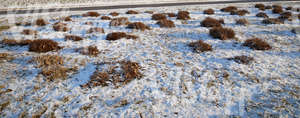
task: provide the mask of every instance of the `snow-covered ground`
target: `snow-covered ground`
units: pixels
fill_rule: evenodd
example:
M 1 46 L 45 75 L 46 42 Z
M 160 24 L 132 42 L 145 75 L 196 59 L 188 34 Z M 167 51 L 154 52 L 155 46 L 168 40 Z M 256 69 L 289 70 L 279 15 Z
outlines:
M 49 52 L 45 54 L 56 54 L 62 56 L 66 62 L 66 66 L 71 67 L 78 66 L 78 71 L 73 73 L 65 80 L 49 82 L 40 74 L 41 70 L 30 59 L 43 54 L 28 52 L 28 46 L 12 46 L 0 45 L 0 53 L 8 53 L 13 56 L 14 60 L 6 62 L 0 62 L 0 109 L 1 117 L 17 117 L 22 116 L 29 117 L 41 113 L 43 118 L 53 115 L 60 117 L 170 117 L 275 117 L 300 117 L 300 35 L 292 34 L 291 29 L 300 25 L 299 19 L 295 18 L 291 21 L 286 21 L 285 24 L 265 25 L 260 22 L 264 19 L 254 16 L 260 11 L 252 6 L 255 4 L 233 4 L 242 9 L 248 9 L 251 13 L 244 16 L 230 15 L 219 10 L 228 5 L 207 5 L 166 7 L 158 8 L 143 8 L 133 9 L 141 12 L 150 10 L 156 13 L 175 13 L 179 10 L 186 10 L 190 11 L 192 19 L 187 21 L 176 20 L 176 18 L 169 18 L 176 23 L 176 28 L 159 28 L 151 18 L 151 14 L 143 13 L 132 15 L 124 14 L 129 9 L 109 10 L 96 11 L 106 16 L 113 11 L 119 12 L 121 16 L 128 17 L 131 22 L 141 21 L 153 29 L 142 32 L 128 29 L 124 26 L 116 27 L 109 27 L 109 21 L 100 20 L 100 17 L 92 17 L 72 16 L 73 22 L 66 22 L 72 31 L 67 32 L 53 32 L 52 25 L 62 16 L 67 16 L 73 14 L 81 14 L 85 12 L 68 12 L 68 14 L 54 13 L 37 14 L 34 18 L 38 17 L 49 18 L 50 24 L 44 27 L 30 26 L 14 26 L 0 35 L 0 41 L 5 38 L 24 39 L 34 39 L 33 37 L 25 36 L 20 33 L 23 29 L 33 29 L 38 31 L 36 38 L 46 38 L 57 41 L 64 48 L 56 52 Z M 97 63 L 127 60 L 139 63 L 142 68 L 141 72 L 144 76 L 139 80 L 135 80 L 124 86 L 117 88 L 111 86 L 105 87 L 96 87 L 88 89 L 79 86 L 87 82 L 97 67 Z M 232 28 L 236 33 L 236 40 L 221 40 L 210 37 L 208 33 L 209 29 L 200 26 L 200 22 L 207 17 L 202 11 L 208 8 L 216 9 L 216 14 L 208 16 L 217 18 L 224 18 L 225 22 L 224 27 Z M 270 44 L 273 48 L 267 51 L 260 51 L 254 50 L 241 45 L 245 40 L 254 37 L 260 37 Z M 121 31 L 140 36 L 137 40 L 123 39 L 115 41 L 104 40 L 107 34 L 116 31 Z M 199 53 L 195 53 L 187 44 L 200 40 L 212 45 L 214 51 Z M 74 50 L 94 44 L 102 52 L 96 57 L 90 57 L 81 54 Z M 240 64 L 228 58 L 243 55 L 254 57 L 255 61 L 248 65 Z M 84 40 L 78 42 L 66 41 L 62 38 L 69 33 L 84 37 Z M 101 27 L 105 29 L 105 34 L 88 34 L 84 33 L 91 27 Z M 250 20 L 250 25 L 246 26 L 235 25 L 235 19 L 244 18 Z M 7 24 L 5 19 L 19 18 L 21 16 L 1 16 L 2 25 Z M 300 7 L 299 3 L 279 3 L 285 6 Z M 278 15 L 266 10 L 270 17 L 277 17 Z M 84 25 L 88 21 L 92 21 L 94 25 Z M 34 17 L 28 14 L 21 17 Z M 293 10 L 294 15 L 300 13 Z M 124 100 L 127 104 L 121 104 Z

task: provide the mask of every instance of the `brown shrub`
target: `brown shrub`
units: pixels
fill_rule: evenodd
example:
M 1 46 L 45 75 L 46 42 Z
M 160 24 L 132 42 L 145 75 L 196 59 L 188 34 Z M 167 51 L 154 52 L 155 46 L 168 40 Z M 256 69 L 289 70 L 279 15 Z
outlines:
M 65 16 L 64 21 L 68 21 L 66 22 L 71 21 L 72 21 L 71 17 L 69 16 L 67 17 L 66 18 Z
M 251 39 L 247 39 L 243 44 L 243 46 L 246 46 L 252 48 L 250 49 L 259 50 L 268 50 L 272 48 L 269 44 L 261 39 L 257 38 L 253 38 Z
M 166 15 L 164 14 L 158 13 L 160 14 L 153 14 L 152 16 L 152 20 L 160 20 L 167 19 Z
M 285 23 L 281 20 L 276 18 L 269 18 L 265 19 L 261 22 L 264 24 L 281 24 Z
M 229 13 L 232 15 L 236 15 L 243 16 L 250 13 L 249 11 L 245 10 L 234 10 Z
M 260 12 L 256 14 L 256 18 L 257 17 L 269 18 L 269 16 L 267 14 L 263 12 Z
M 125 13 L 128 14 L 139 14 L 139 12 L 133 10 L 129 10 Z
M 98 46 L 89 46 L 86 48 L 79 49 L 81 50 L 79 52 L 84 55 L 97 56 L 100 52 L 97 47 Z
M 69 30 L 69 27 L 68 29 L 67 24 L 59 22 L 53 24 L 53 29 L 56 31 L 61 31 L 65 32 Z
M 265 6 L 265 9 L 272 9 L 273 7 L 269 5 Z
M 264 11 L 265 9 L 265 5 L 263 4 L 255 4 L 255 8 L 259 8 L 257 9 Z
M 214 10 L 210 8 L 211 9 L 207 9 L 202 12 L 205 14 L 206 14 L 210 15 L 215 13 L 215 11 Z
M 222 40 L 226 40 L 232 38 L 236 37 L 235 36 L 235 32 L 231 29 L 229 28 L 215 27 L 209 30 L 209 34 L 214 38 L 218 38 Z
M 202 27 L 222 27 L 222 25 L 221 24 L 225 22 L 223 20 L 219 20 L 209 17 L 208 17 L 202 21 L 201 24 Z
M 129 18 L 123 17 L 119 17 L 121 18 L 115 18 L 110 21 L 110 26 L 114 26 L 127 25 L 130 23 L 128 19 Z
M 272 5 L 272 8 L 282 8 L 282 6 L 280 5 Z
M 122 32 L 112 32 L 114 33 L 109 33 L 106 38 L 106 40 L 115 41 L 113 40 L 118 40 L 123 38 L 130 39 L 135 39 L 139 37 L 132 35 L 127 35 L 126 33 Z
M 121 68 L 122 68 L 124 72 L 124 76 L 126 80 L 123 82 L 126 84 L 133 80 L 133 79 L 137 78 L 141 78 L 142 77 L 142 73 L 141 75 L 140 70 L 141 68 L 138 63 L 129 61 L 123 61 L 125 62 L 121 62 Z
M 57 50 L 61 49 L 60 45 L 59 47 L 58 44 L 58 43 L 52 40 L 46 39 L 41 39 L 37 40 L 33 40 L 29 45 L 29 51 L 42 53 L 45 52 Z
M 83 38 L 79 36 L 73 35 L 67 35 L 65 36 L 65 40 L 79 41 L 84 39 Z
M 160 27 L 164 27 L 169 28 L 175 27 L 175 25 L 173 21 L 165 19 L 161 20 L 160 19 L 157 23 Z
M 22 32 L 22 34 L 26 35 L 30 35 L 37 34 L 37 31 L 29 29 L 24 29 Z
M 5 62 L 10 61 L 11 61 L 15 59 L 13 56 L 13 55 L 6 53 L 0 53 L 0 63 L 7 61 Z
M 188 15 L 191 14 L 187 11 L 179 11 L 177 14 L 177 19 L 182 20 L 187 20 L 192 18 Z
M 284 9 L 288 10 L 292 10 L 294 8 L 290 6 L 289 6 Z
M 292 18 L 292 13 L 290 12 L 283 12 L 283 14 L 282 12 L 278 18 L 282 20 L 290 20 L 291 22 Z
M 176 14 L 174 13 L 164 13 L 169 17 L 176 17 Z
M 110 20 L 112 19 L 108 16 L 102 16 L 101 19 L 104 20 Z
M 48 22 L 43 19 L 39 18 L 41 19 L 37 19 L 35 23 L 36 25 L 40 26 L 44 26 L 48 24 Z
M 282 7 L 274 7 L 272 11 L 272 13 L 277 14 L 279 14 L 283 12 L 283 11 Z
M 238 8 L 234 6 L 227 6 L 229 7 L 222 8 L 221 11 L 225 12 L 229 12 L 238 10 Z
M 15 25 L 18 26 L 31 26 L 33 24 L 29 22 L 16 22 Z
M 86 24 L 84 25 L 93 25 L 93 22 L 89 21 L 84 23 Z
M 146 11 L 143 13 L 153 14 L 155 12 L 151 11 Z
M 36 57 L 32 60 L 38 64 L 38 68 L 42 67 L 53 66 L 62 65 L 64 64 L 64 60 L 63 57 L 56 55 L 44 55 Z
M 208 51 L 212 51 L 212 46 L 211 45 L 206 43 L 201 40 L 198 40 L 198 41 L 190 43 L 189 46 L 193 48 L 194 52 L 200 53 L 203 52 Z
M 229 60 L 233 60 L 237 63 L 242 64 L 246 64 L 247 65 L 254 61 L 254 58 L 252 57 L 241 55 L 243 56 L 236 56 L 232 58 L 228 58 Z
M 105 33 L 103 28 L 95 27 L 96 28 L 91 28 L 86 32 L 89 33 L 95 33 L 93 32 L 101 33 Z
M 3 25 L 5 26 L 0 26 L 0 32 L 3 31 L 10 29 L 11 27 L 7 25 Z
M 84 17 L 97 17 L 101 15 L 97 12 L 91 12 L 93 11 L 89 12 L 88 12 L 82 15 Z
M 120 14 L 117 12 L 111 12 L 110 15 L 113 16 L 118 16 Z
M 6 45 L 13 46 L 23 46 L 28 45 L 33 41 L 31 40 L 23 40 L 25 39 L 21 40 L 9 39 L 3 39 L 1 43 Z
M 127 28 L 132 29 L 137 29 L 142 31 L 149 30 L 150 30 L 150 27 L 141 22 L 136 22 L 128 24 Z
M 247 19 L 243 18 L 241 19 L 236 20 L 236 24 L 239 25 L 248 25 L 249 23 Z

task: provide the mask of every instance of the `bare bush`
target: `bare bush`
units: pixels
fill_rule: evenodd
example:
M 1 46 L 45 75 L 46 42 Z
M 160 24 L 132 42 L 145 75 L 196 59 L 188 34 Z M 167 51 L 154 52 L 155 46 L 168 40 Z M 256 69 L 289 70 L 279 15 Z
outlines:
M 256 18 L 257 17 L 269 18 L 269 16 L 267 14 L 263 12 L 260 12 L 256 14 Z
M 29 29 L 24 29 L 22 32 L 22 34 L 27 35 L 32 35 L 37 34 L 37 31 Z
M 179 11 L 177 14 L 177 19 L 182 20 L 188 20 L 192 18 L 188 15 L 191 14 L 187 11 Z
M 89 11 L 91 12 L 88 12 L 82 15 L 84 17 L 97 17 L 101 15 L 97 12 Z
M 278 18 L 282 20 L 287 20 L 291 21 L 292 19 L 292 13 L 290 12 L 283 12 L 283 14 L 282 12 Z
M 1 26 L 0 27 L 0 32 L 7 30 L 11 28 L 11 26 L 5 25 Z
M 285 23 L 281 20 L 277 18 L 269 18 L 265 19 L 261 22 L 264 24 L 281 24 Z
M 48 24 L 48 22 L 41 18 L 40 18 L 36 20 L 35 24 L 39 26 L 44 26 Z
M 143 31 L 148 30 L 150 30 L 150 27 L 141 22 L 136 22 L 128 24 L 127 28 L 131 29 L 135 29 Z
M 201 24 L 202 27 L 222 27 L 222 25 L 221 24 L 225 22 L 223 20 L 219 20 L 209 17 L 208 17 L 202 21 Z
M 61 49 L 60 45 L 59 47 L 58 44 L 58 43 L 52 40 L 48 39 L 39 39 L 37 40 L 33 40 L 29 45 L 29 51 L 42 53 L 46 52 L 53 51 Z
M 110 15 L 113 16 L 118 16 L 120 14 L 117 12 L 111 12 Z
M 112 19 L 108 16 L 103 16 L 102 15 L 101 20 L 110 20 Z
M 110 21 L 110 26 L 115 26 L 128 25 L 130 23 L 128 19 L 129 18 L 123 17 L 119 17 L 121 18 L 115 18 Z
M 93 32 L 100 33 L 105 33 L 103 28 L 97 27 L 93 28 L 89 28 L 91 29 L 87 30 L 87 33 L 95 33 Z
M 67 35 L 65 36 L 65 40 L 79 41 L 84 39 L 83 38 L 79 36 L 73 35 Z
M 128 14 L 139 14 L 139 12 L 133 10 L 129 10 L 125 13 Z
M 161 27 L 170 28 L 175 27 L 175 25 L 173 21 L 165 19 L 161 20 L 160 20 L 156 23 Z
M 160 20 L 167 19 L 166 15 L 164 14 L 158 13 L 160 14 L 153 14 L 152 16 L 152 20 Z
M 193 48 L 194 52 L 201 53 L 201 52 L 212 51 L 212 46 L 211 45 L 206 43 L 201 40 L 198 40 L 198 41 L 190 43 L 189 46 Z
M 272 48 L 269 44 L 261 39 L 257 38 L 253 38 L 251 39 L 247 39 L 243 44 L 243 46 L 246 46 L 252 48 L 250 49 L 259 50 L 268 50 Z
M 236 20 L 236 24 L 239 25 L 244 25 L 244 26 L 249 24 L 248 20 L 244 18 Z
M 202 12 L 205 14 L 206 14 L 210 15 L 215 13 L 215 11 L 214 10 L 210 8 L 211 9 L 207 9 Z
M 247 65 L 254 61 L 254 58 L 252 57 L 247 56 L 243 55 L 241 56 L 236 56 L 232 58 L 228 58 L 229 60 L 233 60 L 237 63 L 242 64 L 246 64 Z
M 209 34 L 214 38 L 219 38 L 217 39 L 225 40 L 230 39 L 235 37 L 235 32 L 231 29 L 229 28 L 215 27 L 209 30 Z
M 106 38 L 106 40 L 114 41 L 117 40 L 124 38 L 129 39 L 137 39 L 138 37 L 134 35 L 127 35 L 126 33 L 122 32 L 112 32 L 114 33 L 109 33 Z
M 227 6 L 229 7 L 222 8 L 221 11 L 225 12 L 229 12 L 238 10 L 239 9 L 235 6 Z
M 67 24 L 59 22 L 53 24 L 53 29 L 56 31 L 61 31 L 65 32 L 69 30 L 69 27 L 68 29 Z
M 93 56 L 97 56 L 100 52 L 97 47 L 98 46 L 89 46 L 86 48 L 82 48 L 78 51 L 82 54 L 85 55 Z
M 233 10 L 235 11 L 231 11 L 230 14 L 232 15 L 236 15 L 243 16 L 250 13 L 248 10 Z
M 28 40 L 24 39 L 20 40 L 10 39 L 3 39 L 1 42 L 2 44 L 12 46 L 22 46 L 29 45 L 32 41 L 33 40 Z
M 277 14 L 279 14 L 283 12 L 283 11 L 282 7 L 274 7 L 272 11 L 272 13 Z
M 294 8 L 290 6 L 289 6 L 284 9 L 288 10 L 292 10 Z
M 265 9 L 265 5 L 263 4 L 255 4 L 255 8 L 259 8 L 257 9 L 264 11 Z
M 164 13 L 169 17 L 175 17 L 178 16 L 174 13 Z
M 155 12 L 151 11 L 147 10 L 149 11 L 145 11 L 144 13 L 153 14 Z
M 69 16 L 67 17 L 66 18 L 65 16 L 64 21 L 68 21 L 66 22 L 71 21 L 72 21 L 71 17 Z

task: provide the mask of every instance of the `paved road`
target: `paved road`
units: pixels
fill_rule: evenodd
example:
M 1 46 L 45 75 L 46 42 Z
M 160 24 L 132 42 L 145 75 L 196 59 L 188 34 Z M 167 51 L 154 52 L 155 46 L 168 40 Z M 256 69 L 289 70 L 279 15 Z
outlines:
M 238 3 L 242 3 L 261 2 L 278 2 L 283 1 L 281 2 L 295 1 L 299 1 L 300 3 L 300 0 L 236 0 L 234 1 L 218 1 L 200 2 L 191 2 L 175 3 L 171 3 L 153 4 L 148 4 L 130 5 L 125 5 L 107 6 L 101 6 L 83 7 L 78 7 L 63 9 L 54 8 L 46 9 L 25 10 L 6 11 L 0 11 L 0 15 L 13 14 L 20 14 L 39 13 L 52 12 L 67 11 L 76 11 L 95 10 L 102 10 L 113 9 L 128 8 L 132 8 L 151 7 L 155 7 L 174 6 L 190 5 L 194 5 L 213 4 L 221 4 Z

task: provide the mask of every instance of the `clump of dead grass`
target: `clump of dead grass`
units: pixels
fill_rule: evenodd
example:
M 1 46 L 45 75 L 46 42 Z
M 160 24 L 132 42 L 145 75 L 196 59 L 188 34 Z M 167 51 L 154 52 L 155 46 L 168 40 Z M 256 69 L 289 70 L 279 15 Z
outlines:
M 227 6 L 229 7 L 222 8 L 221 11 L 225 12 L 229 12 L 238 10 L 239 9 L 235 6 Z
M 153 14 L 152 16 L 152 20 L 160 20 L 167 19 L 166 15 L 161 13 L 157 13 L 159 14 Z
M 37 34 L 37 31 L 29 29 L 24 29 L 22 32 L 22 34 L 27 35 L 32 35 Z
M 173 21 L 165 19 L 161 20 L 160 19 L 157 23 L 160 27 L 171 28 L 175 27 L 175 25 Z
M 217 27 L 215 27 L 209 30 L 210 37 L 211 35 L 213 38 L 217 38 L 223 40 L 225 40 L 230 39 L 235 37 L 235 33 L 234 30 L 233 30 L 229 28 Z
M 252 57 L 247 56 L 243 55 L 241 56 L 236 56 L 232 58 L 228 58 L 229 60 L 233 60 L 237 63 L 242 64 L 246 64 L 247 65 L 254 61 L 254 58 Z
M 257 17 L 269 18 L 269 16 L 267 14 L 263 12 L 260 12 L 256 14 L 256 18 Z
M 180 20 L 187 20 L 191 19 L 190 14 L 188 11 L 178 11 L 177 15 L 177 19 Z
M 283 12 L 283 14 L 282 12 L 278 18 L 282 20 L 287 20 L 291 21 L 292 19 L 292 13 L 290 12 Z
M 125 13 L 128 14 L 139 14 L 139 12 L 133 10 L 129 10 Z
M 87 30 L 87 33 L 95 33 L 93 32 L 100 33 L 105 33 L 104 29 L 99 27 L 95 27 L 93 28 L 89 28 L 91 29 Z
M 198 41 L 190 43 L 189 46 L 193 48 L 194 52 L 201 53 L 201 52 L 212 51 L 212 46 L 211 45 L 206 43 L 201 40 L 198 40 Z
M 0 63 L 4 61 L 10 61 L 14 59 L 14 58 L 11 54 L 5 53 L 0 53 Z M 1 93 L 0 92 L 0 94 L 1 94 Z
M 79 41 L 84 39 L 83 38 L 79 36 L 73 35 L 67 35 L 65 36 L 65 40 Z
M 255 8 L 259 8 L 257 9 L 264 11 L 265 9 L 265 5 L 263 4 L 255 4 Z
M 108 16 L 103 16 L 102 15 L 101 20 L 110 20 L 112 19 Z
M 110 21 L 110 26 L 115 26 L 128 25 L 130 23 L 127 17 L 118 17 L 120 18 L 115 18 Z
M 243 16 L 250 13 L 248 10 L 234 10 L 229 13 L 232 15 L 236 15 Z
M 251 39 L 247 39 L 243 44 L 243 46 L 246 46 L 252 49 L 257 50 L 268 50 L 273 48 L 266 42 L 261 39 L 257 38 L 253 38 Z
M 249 24 L 248 20 L 244 18 L 240 19 L 237 19 L 236 22 L 237 25 L 244 25 L 245 26 Z
M 138 37 L 134 35 L 129 35 L 124 32 L 112 32 L 114 33 L 109 33 L 106 38 L 106 40 L 114 41 L 117 40 L 124 38 L 129 39 L 137 39 Z
M 284 23 L 283 20 L 276 18 L 269 18 L 265 19 L 261 22 L 264 24 L 283 24 Z
M 127 28 L 131 29 L 135 29 L 143 31 L 148 30 L 150 30 L 150 27 L 141 22 L 136 22 L 128 24 Z
M 53 26 L 52 26 L 55 31 L 61 31 L 65 32 L 69 30 L 69 27 L 68 29 L 67 24 L 59 22 L 55 23 L 54 22 Z
M 148 11 L 144 11 L 144 13 L 153 14 L 155 12 L 151 11 L 147 10 Z
M 73 20 L 70 18 L 72 17 L 68 16 L 64 18 L 64 21 L 68 22 Z
M 110 15 L 113 16 L 118 16 L 120 14 L 117 12 L 111 12 Z
M 176 14 L 174 13 L 164 13 L 169 17 L 176 17 Z
M 10 46 L 23 46 L 28 45 L 33 41 L 31 40 L 23 39 L 19 40 L 11 39 L 3 39 L 1 42 L 2 44 Z
M 85 48 L 81 48 L 79 51 L 81 54 L 86 55 L 93 56 L 97 56 L 100 52 L 97 47 L 98 46 L 89 46 Z
M 58 43 L 52 40 L 48 39 L 39 39 L 37 40 L 33 40 L 29 45 L 29 51 L 41 53 L 52 51 L 58 50 L 62 48 L 59 45 L 58 47 Z
M 47 21 L 41 18 L 40 18 L 36 20 L 35 23 L 36 25 L 40 26 L 44 26 L 50 23 L 47 22 Z
M 11 28 L 11 26 L 5 25 L 1 26 L 0 27 L 0 32 L 7 30 Z
M 289 6 L 284 9 L 288 10 L 292 10 L 294 8 L 291 6 Z
M 272 13 L 277 14 L 279 14 L 283 12 L 283 8 L 280 6 L 281 7 L 277 6 L 279 7 L 274 7 L 272 11 Z
M 216 12 L 212 9 L 211 8 L 204 10 L 203 13 L 206 14 L 210 15 L 215 13 Z
M 208 17 L 202 21 L 201 24 L 202 27 L 222 27 L 222 23 L 224 23 L 224 20 L 222 19 L 218 20 L 210 17 Z
M 97 17 L 101 15 L 97 12 L 90 11 L 92 12 L 88 12 L 82 15 L 84 17 Z

